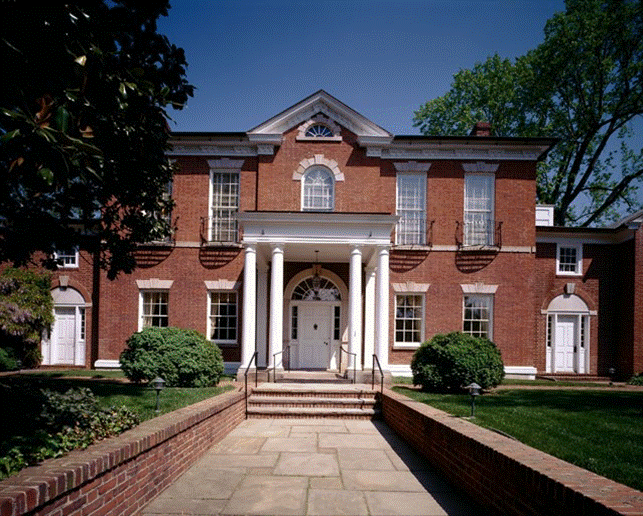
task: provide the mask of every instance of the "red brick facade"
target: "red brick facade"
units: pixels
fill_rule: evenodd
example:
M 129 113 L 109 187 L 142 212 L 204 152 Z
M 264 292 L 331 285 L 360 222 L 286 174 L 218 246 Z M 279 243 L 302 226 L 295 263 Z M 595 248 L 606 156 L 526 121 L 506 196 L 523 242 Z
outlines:
M 179 165 L 172 186 L 176 231 L 171 242 L 140 246 L 137 271 L 111 281 L 93 267 L 91 256 L 82 250 L 77 268 L 62 268 L 56 273 L 68 287 L 79 291 L 85 301 L 85 367 L 115 366 L 129 336 L 140 329 L 142 292 L 160 290 L 168 293 L 167 324 L 212 333 L 208 298 L 210 292 L 235 292 L 237 297 L 236 340 L 221 345 L 226 361 L 232 370 L 248 361 L 246 345 L 258 350 L 260 365 L 269 364 L 274 353 L 295 340 L 297 321 L 290 295 L 293 281 L 317 270 L 351 298 L 335 302 L 334 321 L 327 320 L 332 350 L 341 344 L 361 353 L 360 365 L 367 369 L 373 348 L 382 358 L 381 345 L 388 349 L 387 365 L 394 374 L 407 372 L 414 346 L 396 344 L 398 320 L 396 296 L 409 293 L 422 297 L 418 334 L 424 341 L 436 333 L 463 330 L 464 297 L 480 295 L 491 298 L 490 335 L 500 348 L 508 373 L 532 376 L 547 371 L 547 311 L 550 302 L 574 282 L 575 293 L 589 309 L 588 374 L 607 374 L 611 366 L 622 374 L 643 370 L 643 324 L 636 314 L 643 299 L 641 232 L 620 228 L 599 233 L 574 233 L 575 242 L 583 242 L 583 275 L 571 277 L 556 275 L 556 238 L 566 236 L 557 228 L 535 228 L 536 165 L 554 142 L 547 139 L 516 139 L 474 135 L 467 137 L 393 136 L 321 91 L 246 133 L 181 133 L 174 135 L 171 156 Z M 239 235 L 235 242 L 215 242 L 208 232 L 213 199 L 212 169 L 238 174 Z M 492 176 L 491 238 L 482 245 L 464 245 L 466 174 Z M 424 177 L 422 216 L 426 232 L 416 245 L 395 245 L 399 176 L 408 173 Z M 322 215 L 302 210 L 305 173 L 318 165 L 332 174 L 332 208 Z M 388 308 L 371 292 L 367 271 L 376 270 L 375 286 L 383 277 L 377 259 L 383 247 L 388 254 Z M 257 250 L 256 301 L 246 305 L 246 248 Z M 283 289 L 279 297 L 273 292 L 274 246 L 283 247 Z M 350 293 L 357 276 L 350 262 L 351 248 L 359 252 L 361 292 Z M 304 133 L 310 123 L 326 124 L 333 136 L 311 137 Z M 271 310 L 276 302 L 283 328 L 274 322 Z M 293 220 L 303 220 L 311 235 L 292 226 Z M 371 244 L 385 223 L 391 233 Z M 382 318 L 388 319 L 388 335 L 378 334 Z M 330 350 L 328 367 L 336 367 Z

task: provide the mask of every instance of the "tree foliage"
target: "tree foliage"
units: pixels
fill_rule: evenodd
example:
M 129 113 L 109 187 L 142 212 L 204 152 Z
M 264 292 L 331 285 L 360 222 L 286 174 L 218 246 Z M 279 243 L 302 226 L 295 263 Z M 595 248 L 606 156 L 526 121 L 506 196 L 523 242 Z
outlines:
M 112 278 L 122 271 L 129 272 L 135 267 L 132 252 L 137 243 L 164 238 L 172 229 L 166 215 L 172 202 L 163 196 L 172 175 L 172 166 L 165 153 L 169 135 L 167 107 L 181 108 L 194 91 L 185 79 L 186 63 L 184 52 L 157 32 L 156 19 L 168 14 L 168 1 L 138 2 L 132 0 L 92 0 L 85 2 L 53 2 L 36 8 L 30 2 L 4 2 L 0 7 L 0 60 L 7 73 L 0 88 L 0 261 L 10 260 L 18 264 L 28 263 L 35 251 L 42 251 L 48 257 L 57 249 L 67 249 L 78 242 L 80 234 L 92 234 L 100 246 L 101 264 Z
M 53 310 L 53 300 L 51 294 L 51 281 L 49 275 L 33 271 L 14 268 L 6 268 L 0 275 L 0 346 L 5 349 L 9 356 L 17 356 L 25 366 L 35 366 L 40 362 L 39 347 L 43 333 L 49 330 L 54 321 Z
M 499 136 L 533 137 L 546 136 L 559 138 L 560 142 L 539 167 L 538 198 L 540 202 L 555 205 L 555 223 L 559 225 L 574 224 L 587 226 L 616 217 L 620 210 L 638 208 L 636 194 L 643 171 L 643 154 L 640 143 L 631 138 L 635 122 L 641 125 L 643 110 L 643 4 L 637 0 L 566 0 L 566 11 L 555 14 L 546 24 L 544 41 L 537 48 L 512 61 L 495 55 L 467 70 L 456 73 L 450 90 L 443 96 L 425 103 L 414 115 L 414 123 L 425 134 L 465 134 L 475 122 L 483 120 L 491 123 L 494 133 Z

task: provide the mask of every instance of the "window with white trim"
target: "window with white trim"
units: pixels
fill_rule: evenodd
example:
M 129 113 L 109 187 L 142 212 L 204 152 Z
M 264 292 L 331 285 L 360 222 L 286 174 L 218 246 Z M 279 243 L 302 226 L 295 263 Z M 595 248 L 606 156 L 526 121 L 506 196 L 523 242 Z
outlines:
M 465 177 L 464 206 L 464 221 L 463 242 L 465 246 L 477 246 L 494 245 L 494 204 L 495 174 L 467 173 Z
M 208 320 L 209 324 L 208 333 L 210 339 L 216 344 L 237 344 L 238 326 L 238 313 L 237 292 L 234 291 L 230 292 L 209 292 L 209 316 Z
M 483 337 L 491 340 L 493 335 L 493 295 L 486 295 L 476 294 L 474 295 L 465 295 L 463 303 L 463 333 L 471 335 L 475 337 Z
M 396 213 L 400 218 L 396 228 L 396 244 L 401 245 L 426 245 L 426 174 L 422 173 L 397 173 L 397 180 L 396 207 Z
M 211 188 L 212 192 L 210 206 L 210 240 L 218 242 L 236 242 L 238 238 L 238 230 L 236 216 L 239 206 L 239 190 L 240 176 L 239 171 L 234 171 L 223 169 L 219 170 L 211 169 Z
M 562 275 L 582 275 L 582 245 L 557 244 L 557 274 Z
M 65 268 L 77 268 L 79 265 L 79 252 L 77 247 L 69 249 L 63 250 L 57 250 L 54 254 L 54 258 L 58 265 L 59 266 Z
M 395 347 L 419 347 L 423 340 L 424 326 L 424 312 L 425 310 L 424 295 L 420 294 L 396 294 L 395 299 Z
M 323 166 L 313 166 L 306 171 L 302 179 L 302 211 L 333 211 L 334 207 L 334 175 L 329 169 Z
M 140 305 L 139 330 L 150 327 L 167 327 L 169 319 L 168 313 L 169 303 L 169 292 L 165 290 L 161 291 L 144 290 L 140 292 Z

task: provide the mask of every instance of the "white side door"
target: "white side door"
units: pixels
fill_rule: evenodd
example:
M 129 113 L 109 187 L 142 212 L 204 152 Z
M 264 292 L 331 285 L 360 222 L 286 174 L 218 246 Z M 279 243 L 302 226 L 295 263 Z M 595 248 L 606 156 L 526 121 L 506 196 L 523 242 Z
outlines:
M 555 372 L 575 372 L 575 358 L 577 327 L 578 316 L 558 315 L 556 323 L 555 334 Z
M 299 336 L 298 357 L 298 368 L 307 369 L 327 369 L 329 366 L 329 352 L 331 340 L 331 307 L 326 305 L 313 304 L 305 305 L 301 304 L 299 308 L 298 325 Z
M 77 333 L 76 322 L 76 309 L 73 307 L 56 307 L 54 310 L 55 321 L 53 326 L 51 346 L 51 364 L 74 364 L 75 353 Z

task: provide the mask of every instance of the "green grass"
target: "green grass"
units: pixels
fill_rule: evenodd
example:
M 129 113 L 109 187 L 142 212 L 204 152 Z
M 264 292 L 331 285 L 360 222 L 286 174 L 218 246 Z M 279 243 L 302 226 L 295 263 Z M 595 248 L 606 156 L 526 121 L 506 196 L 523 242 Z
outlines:
M 98 399 L 101 406 L 105 407 L 125 405 L 138 414 L 141 421 L 156 417 L 156 391 L 142 384 L 138 385 L 128 382 L 114 381 L 124 377 L 121 371 L 95 371 L 67 370 L 14 375 L 1 378 L 0 382 L 20 382 L 25 389 L 34 388 L 47 388 L 63 392 L 73 387 L 85 387 L 90 389 Z M 235 388 L 230 383 L 214 387 L 200 388 L 165 388 L 160 394 L 160 415 L 223 393 Z
M 577 390 L 532 390 L 519 388 L 514 390 L 501 390 L 478 397 L 476 401 L 476 416 L 472 421 L 477 424 L 506 433 L 526 444 L 601 475 L 643 491 L 643 392 L 633 392 Z M 424 393 L 398 385 L 394 390 L 417 400 L 454 415 L 464 417 L 470 416 L 470 397 L 466 395 L 448 395 Z

